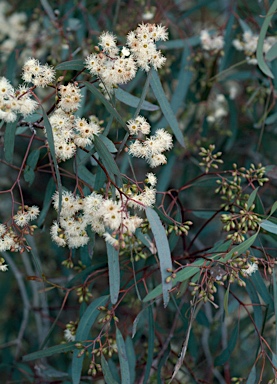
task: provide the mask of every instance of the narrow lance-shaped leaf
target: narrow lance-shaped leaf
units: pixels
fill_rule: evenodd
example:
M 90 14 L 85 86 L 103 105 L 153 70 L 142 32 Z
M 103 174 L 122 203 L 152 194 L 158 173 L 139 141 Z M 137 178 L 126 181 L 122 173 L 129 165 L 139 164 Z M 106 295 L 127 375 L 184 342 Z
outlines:
M 118 384 L 118 383 L 113 377 L 112 372 L 111 372 L 108 364 L 103 354 L 101 354 L 101 365 L 104 378 L 106 383 L 109 384 Z
M 261 228 L 262 228 L 268 232 L 275 234 L 277 234 L 277 225 L 268 220 L 264 220 L 259 224 Z
M 150 80 L 150 84 L 153 91 L 158 102 L 165 117 L 175 136 L 181 146 L 185 147 L 184 139 L 183 134 L 180 129 L 176 118 L 167 99 L 161 84 L 157 71 L 153 71 Z
M 131 384 L 130 374 L 129 369 L 128 357 L 126 352 L 125 343 L 121 333 L 119 329 L 117 327 L 116 329 L 116 342 L 118 350 L 118 355 L 120 364 L 121 380 L 121 384 Z
M 141 98 L 136 97 L 120 88 L 117 88 L 115 91 L 115 96 L 117 99 L 125 104 L 135 108 L 139 105 L 140 99 Z M 143 101 L 141 108 L 143 110 L 151 111 L 155 111 L 159 109 L 159 107 L 147 101 Z
M 84 84 L 88 89 L 88 90 L 96 96 L 103 104 L 106 107 L 107 111 L 111 113 L 111 114 L 119 123 L 126 131 L 127 129 L 127 128 L 126 124 L 121 117 L 114 107 L 111 104 L 103 95 L 95 86 L 85 81 Z
M 94 145 L 99 155 L 102 160 L 103 164 L 112 180 L 114 179 L 112 175 L 116 175 L 118 178 L 118 186 L 121 187 L 122 185 L 122 179 L 120 171 L 113 157 L 104 143 L 99 137 L 95 136 L 94 141 Z
M 154 322 L 153 315 L 152 306 L 149 306 L 148 309 L 148 351 L 146 367 L 144 375 L 144 379 L 143 384 L 146 384 L 150 381 L 148 381 L 151 370 L 152 362 L 153 362 L 154 348 L 155 335 Z
M 59 64 L 54 68 L 57 70 L 73 70 L 82 71 L 84 68 L 84 61 L 81 59 L 76 59 L 78 60 L 74 60 L 63 62 Z
M 47 115 L 42 107 L 43 114 L 43 118 L 46 132 L 47 136 L 48 145 L 50 150 L 51 155 L 54 165 L 56 176 L 58 186 L 59 196 L 59 202 L 58 217 L 61 210 L 62 187 L 61 179 L 59 169 L 55 152 L 54 139 L 51 125 Z
M 105 305 L 108 299 L 108 296 L 104 296 L 99 298 L 98 298 L 91 303 L 87 308 L 80 320 L 77 330 L 76 335 L 76 339 L 78 342 L 82 342 L 86 341 L 89 335 L 90 330 L 92 326 L 96 320 L 100 312 L 98 309 L 99 306 Z M 80 380 L 83 362 L 84 354 L 82 356 L 78 357 L 80 350 L 75 350 L 73 354 L 72 367 L 72 380 L 73 384 L 79 384 Z
M 166 307 L 169 301 L 169 291 L 172 286 L 172 281 L 166 282 L 167 278 L 172 274 L 168 271 L 172 270 L 172 263 L 169 245 L 165 230 L 163 226 L 157 213 L 151 208 L 147 206 L 146 211 L 146 215 L 150 225 L 156 244 L 159 259 L 160 263 L 160 267 L 162 280 L 162 288 L 164 304 L 164 307 Z
M 69 343 L 58 345 L 39 351 L 34 352 L 27 355 L 23 356 L 22 360 L 25 361 L 30 361 L 47 357 L 56 354 L 72 351 L 75 347 L 76 342 L 69 342 Z
M 237 341 L 239 330 L 238 324 L 236 324 L 235 328 L 231 334 L 231 335 L 227 348 L 218 356 L 216 358 L 214 362 L 214 365 L 217 366 L 225 364 L 225 363 L 230 357 L 230 356 L 234 349 Z
M 249 210 L 250 208 L 253 204 L 255 200 L 257 193 L 259 189 L 259 187 L 257 187 L 257 188 L 253 190 L 248 199 L 247 204 L 247 209 Z
M 263 24 L 260 33 L 258 41 L 256 55 L 258 63 L 258 65 L 261 71 L 268 76 L 272 78 L 274 78 L 274 76 L 268 66 L 266 62 L 265 62 L 263 50 L 265 37 L 272 18 L 277 8 L 277 0 L 275 0 L 272 4 L 268 11 L 267 15 L 265 16 Z
M 7 123 L 6 126 L 4 137 L 4 148 L 5 158 L 8 163 L 12 163 L 13 159 L 14 146 L 16 129 L 18 120 L 15 120 L 17 121 L 11 123 Z
M 107 244 L 108 265 L 109 269 L 109 285 L 110 289 L 111 303 L 114 304 L 117 302 L 120 288 L 120 277 L 119 256 L 119 251 L 114 248 L 113 246 L 108 243 Z

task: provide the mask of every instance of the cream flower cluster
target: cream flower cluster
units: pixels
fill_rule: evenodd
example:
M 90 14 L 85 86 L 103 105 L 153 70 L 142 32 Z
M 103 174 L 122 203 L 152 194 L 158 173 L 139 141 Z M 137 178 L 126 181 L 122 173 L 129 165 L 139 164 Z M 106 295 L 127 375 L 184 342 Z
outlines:
M 129 150 L 129 154 L 135 157 L 142 158 L 146 159 L 152 169 L 153 168 L 167 163 L 166 156 L 162 153 L 171 149 L 173 145 L 172 139 L 172 135 L 168 133 L 165 129 L 158 129 L 155 134 L 147 138 L 143 141 L 137 138 L 133 143 L 130 144 Z M 148 134 L 150 130 L 150 126 L 144 118 L 138 115 L 137 119 L 128 121 L 127 124 L 129 131 L 132 135 L 140 133 Z
M 43 65 L 36 59 L 34 58 L 30 58 L 24 63 L 23 67 L 23 71 L 22 78 L 25 82 L 29 83 L 33 83 L 35 86 L 40 87 L 45 87 L 51 83 L 55 80 L 55 71 L 52 67 L 47 64 Z
M 6 251 L 19 252 L 25 251 L 24 250 L 26 239 L 18 234 L 22 231 L 23 235 L 24 234 L 32 233 L 34 226 L 30 228 L 30 222 L 34 220 L 38 217 L 40 211 L 37 206 L 24 206 L 23 209 L 19 207 L 18 211 L 13 217 L 13 224 L 9 226 L 4 224 L 0 224 L 0 252 Z M 5 263 L 4 265 L 5 260 L 0 257 L 0 271 L 6 271 L 8 267 Z
M 36 101 L 32 99 L 29 90 L 26 86 L 22 85 L 17 89 L 15 90 L 8 80 L 4 77 L 0 77 L 0 120 L 10 123 L 15 121 L 17 117 L 17 112 L 25 116 L 26 116 L 34 112 L 38 105 Z
M 90 122 L 83 118 L 76 117 L 69 112 L 64 111 L 62 108 L 58 108 L 52 115 L 49 120 L 51 125 L 54 139 L 55 152 L 57 157 L 59 161 L 65 161 L 72 158 L 76 151 L 76 147 L 86 148 L 84 147 L 89 146 L 93 143 L 94 136 L 99 134 L 101 129 L 98 123 L 92 118 Z M 45 133 L 46 136 L 46 130 Z
M 223 49 L 224 45 L 224 41 L 223 36 L 219 35 L 217 35 L 211 36 L 208 32 L 207 30 L 202 30 L 200 33 L 200 40 L 202 48 L 206 51 L 212 51 L 215 53 L 216 53 Z
M 60 216 L 60 222 L 55 221 L 52 226 L 50 231 L 52 239 L 57 245 L 62 247 L 77 248 L 89 243 L 89 238 L 87 230 L 90 225 L 91 230 L 104 238 L 106 242 L 115 246 L 119 245 L 116 236 L 117 232 L 133 234 L 144 220 L 136 215 L 132 215 L 128 210 L 128 206 L 137 208 L 149 206 L 155 203 L 155 196 L 156 192 L 153 186 L 145 187 L 145 189 L 142 193 L 135 195 L 130 198 L 118 196 L 118 200 L 106 199 L 100 194 L 93 192 L 89 195 L 83 198 L 74 196 L 70 191 L 62 191 L 62 200 Z M 57 191 L 53 197 L 53 203 L 54 207 L 58 212 L 59 202 L 59 195 Z M 155 182 L 155 176 L 150 175 L 151 183 Z
M 123 84 L 128 82 L 134 78 L 139 67 L 149 72 L 151 66 L 158 70 L 164 63 L 166 59 L 156 47 L 155 42 L 159 40 L 167 40 L 167 33 L 165 27 L 153 24 L 141 24 L 135 31 L 131 31 L 127 36 L 127 46 L 123 46 L 120 50 L 117 44 L 116 36 L 109 32 L 103 32 L 99 38 L 99 45 L 101 49 L 98 46 L 99 53 L 92 54 L 87 57 L 85 61 L 86 66 L 92 75 L 98 76 L 104 84 L 108 91 L 112 91 L 117 84 Z
M 254 34 L 250 31 L 245 31 L 242 36 L 242 40 L 237 39 L 233 40 L 233 45 L 237 50 L 242 51 L 243 51 L 246 57 L 247 62 L 250 64 L 256 65 L 257 64 L 256 53 L 259 35 Z M 273 36 L 270 36 L 264 39 L 263 52 L 266 53 L 277 41 L 277 37 Z
M 140 24 L 135 31 L 129 32 L 127 36 L 127 44 L 135 58 L 138 67 L 139 67 L 146 71 L 150 71 L 151 65 L 155 69 L 161 68 L 165 64 L 166 58 L 162 54 L 160 50 L 157 50 L 155 43 L 160 40 L 164 41 L 168 39 L 168 35 L 167 31 L 165 27 L 160 25 L 150 24 Z

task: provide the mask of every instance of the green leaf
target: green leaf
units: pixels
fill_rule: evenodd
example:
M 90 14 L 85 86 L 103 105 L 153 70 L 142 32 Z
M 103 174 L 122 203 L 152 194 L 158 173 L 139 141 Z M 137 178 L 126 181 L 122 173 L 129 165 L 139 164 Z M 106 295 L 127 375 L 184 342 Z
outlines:
M 235 347 L 237 340 L 238 336 L 238 332 L 239 328 L 237 323 L 232 333 L 227 347 L 220 355 L 216 357 L 214 362 L 214 366 L 220 366 L 225 364 L 229 359 Z
M 41 106 L 43 113 L 43 117 L 47 138 L 47 139 L 51 155 L 54 165 L 56 176 L 58 186 L 59 196 L 59 202 L 58 217 L 61 210 L 61 206 L 62 186 L 61 179 L 58 165 L 56 157 L 55 150 L 53 134 L 51 125 L 47 115 L 44 110 Z
M 4 147 L 5 159 L 8 163 L 12 163 L 13 159 L 14 146 L 16 130 L 18 121 L 17 119 L 15 122 L 9 123 L 6 124 L 6 127 L 4 135 Z
M 153 359 L 154 351 L 155 331 L 155 325 L 154 321 L 153 316 L 152 306 L 148 306 L 148 330 L 149 334 L 148 339 L 148 348 L 147 361 L 145 370 L 144 375 L 144 379 L 143 384 L 147 384 L 149 381 L 148 381 L 151 370 Z
M 126 352 L 125 343 L 121 333 L 119 329 L 117 327 L 116 329 L 116 342 L 118 350 L 118 355 L 120 364 L 121 380 L 121 384 L 131 384 L 130 373 L 129 368 L 128 357 Z
M 33 182 L 35 177 L 35 173 L 34 171 L 37 165 L 37 163 L 39 159 L 40 154 L 40 150 L 38 149 L 34 149 L 36 150 L 31 151 L 27 159 L 26 166 L 24 172 L 24 177 L 25 181 L 29 183 L 29 187 Z
M 224 310 L 227 317 L 228 315 L 228 311 L 229 295 L 230 285 L 228 285 L 228 287 L 225 293 L 224 298 Z
M 222 258 L 218 261 L 222 262 L 226 262 L 227 261 L 236 253 L 237 256 L 241 255 L 243 253 L 248 250 L 255 241 L 257 237 L 258 233 L 257 231 L 257 233 L 253 235 L 242 243 L 237 246 L 236 246 L 230 251 Z
M 39 351 L 31 353 L 27 355 L 23 356 L 22 360 L 25 361 L 30 361 L 34 360 L 39 359 L 57 354 L 71 351 L 75 349 L 75 346 L 76 342 L 74 341 L 75 342 L 71 342 L 64 344 L 58 345 Z
M 85 81 L 84 84 L 93 95 L 95 95 L 102 103 L 106 107 L 107 111 L 111 113 L 111 114 L 127 132 L 128 130 L 126 124 L 121 117 L 114 107 L 112 105 L 103 95 L 95 86 Z
M 116 153 L 117 151 L 117 149 L 112 141 L 108 138 L 102 134 L 100 134 L 99 137 L 104 143 L 108 149 L 110 153 Z
M 112 180 L 114 181 L 114 179 L 113 175 L 116 175 L 118 178 L 118 186 L 121 187 L 123 183 L 120 171 L 113 157 L 104 143 L 99 137 L 95 136 L 94 141 L 95 148 L 97 151 L 99 155 L 102 160 L 103 164 Z
M 172 263 L 170 250 L 168 241 L 165 230 L 157 213 L 151 208 L 147 207 L 145 211 L 148 220 L 154 237 L 157 249 L 159 259 L 160 263 L 160 267 L 162 282 L 162 288 L 164 304 L 164 307 L 166 307 L 169 301 L 170 296 L 169 295 L 169 291 L 173 285 L 171 281 L 167 283 L 166 280 L 171 274 L 168 270 L 172 270 Z
M 256 365 L 254 364 L 251 370 L 247 380 L 246 383 L 247 384 L 256 384 Z
M 117 88 L 115 92 L 115 97 L 120 101 L 127 105 L 132 107 L 136 109 L 139 104 L 140 100 L 140 98 L 136 97 L 120 88 Z M 159 107 L 147 101 L 144 101 L 141 106 L 141 109 L 144 110 L 151 111 L 155 111 L 159 109 Z
M 256 290 L 262 299 L 263 299 L 264 303 L 268 305 L 269 307 L 269 312 L 273 311 L 274 307 L 274 304 L 273 299 L 269 292 L 267 287 L 259 271 L 256 271 L 255 273 L 251 275 L 251 281 L 253 284 Z
M 44 221 L 52 202 L 52 197 L 55 191 L 55 183 L 53 178 L 51 177 L 48 182 L 46 188 L 43 203 L 43 207 L 38 218 L 38 220 L 37 222 L 39 227 L 42 225 Z
M 263 321 L 263 314 L 261 304 L 255 287 L 250 279 L 245 278 L 244 280 L 246 284 L 246 289 L 249 296 L 253 305 L 254 318 L 257 329 L 260 330 L 262 329 Z
M 75 60 L 74 60 L 63 62 L 59 64 L 54 68 L 57 70 L 71 70 L 82 71 L 84 68 L 84 61 L 81 59 L 77 59 Z
M 277 0 L 274 0 L 274 1 L 269 9 L 267 14 L 264 19 L 261 29 L 258 41 L 256 55 L 258 63 L 258 65 L 261 71 L 266 75 L 272 78 L 274 78 L 274 76 L 265 61 L 263 52 L 264 42 L 268 28 L 270 24 L 271 20 L 274 15 L 277 8 Z
M 109 367 L 109 366 L 103 354 L 101 354 L 101 365 L 103 373 L 104 378 L 106 383 L 109 384 L 117 384 L 119 383 L 115 380 L 114 379 Z
M 92 172 L 87 169 L 85 165 L 81 164 L 83 165 L 78 165 L 76 172 L 76 173 L 80 179 L 84 181 L 92 187 L 94 187 L 95 180 L 95 176 Z
M 272 46 L 271 47 L 267 52 L 266 51 L 265 58 L 266 60 L 271 61 L 275 60 L 277 57 L 277 42 Z
M 88 306 L 80 320 L 76 333 L 76 340 L 82 342 L 86 341 L 89 336 L 90 329 L 96 320 L 100 312 L 98 309 L 99 306 L 105 305 L 109 297 L 110 296 L 103 296 L 95 300 Z M 80 350 L 74 350 L 72 364 L 72 372 L 71 370 L 72 380 L 73 384 L 79 384 L 80 380 L 83 362 L 84 354 L 80 357 L 78 357 Z
M 150 80 L 150 84 L 152 89 L 164 115 L 175 136 L 177 140 L 180 144 L 181 146 L 185 147 L 184 139 L 183 134 L 179 127 L 178 122 L 167 99 L 162 87 L 157 71 L 153 70 L 152 72 L 152 76 Z
M 277 209 L 277 200 L 273 205 L 271 209 L 269 217 L 270 216 L 274 215 L 273 214 Z
M 194 275 L 199 271 L 199 267 L 203 265 L 206 261 L 202 259 L 198 259 L 197 261 L 191 264 L 185 266 L 181 271 L 177 272 L 176 276 L 172 282 L 172 287 L 174 287 L 178 282 L 182 282 L 187 280 Z M 156 298 L 158 296 L 162 294 L 162 284 L 159 284 L 158 286 L 154 288 L 151 292 L 149 292 L 143 300 L 143 302 L 146 302 Z
M 257 187 L 257 188 L 253 190 L 248 199 L 247 204 L 247 209 L 248 211 L 254 202 L 257 194 L 257 193 L 259 189 L 259 187 Z
M 126 351 L 128 358 L 129 369 L 130 375 L 130 379 L 131 383 L 135 383 L 135 376 L 136 358 L 136 354 L 134 348 L 133 342 L 129 335 L 126 337 L 125 344 Z
M 259 224 L 261 228 L 262 228 L 268 232 L 272 233 L 277 234 L 277 225 L 268 220 L 264 220 Z
M 119 255 L 119 251 L 114 248 L 113 246 L 106 242 L 108 259 L 109 275 L 109 286 L 110 290 L 111 302 L 112 304 L 116 304 L 118 298 L 120 287 L 120 276 Z

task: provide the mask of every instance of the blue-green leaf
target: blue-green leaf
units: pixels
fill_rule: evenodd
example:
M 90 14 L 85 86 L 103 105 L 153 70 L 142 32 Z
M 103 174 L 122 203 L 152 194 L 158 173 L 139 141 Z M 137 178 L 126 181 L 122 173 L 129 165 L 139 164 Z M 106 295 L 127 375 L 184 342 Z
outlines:
M 75 60 L 74 60 L 63 62 L 59 64 L 54 68 L 57 70 L 71 70 L 82 71 L 84 68 L 84 61 L 81 59 L 77 59 Z
M 277 58 L 277 42 L 266 52 L 265 57 L 265 59 L 269 61 L 272 61 Z
M 131 383 L 135 383 L 135 376 L 136 358 L 136 354 L 134 348 L 133 342 L 129 335 L 126 337 L 125 344 L 126 352 L 128 357 L 128 361 L 129 367 L 130 377 Z
M 237 323 L 232 333 L 227 347 L 220 355 L 215 358 L 214 364 L 215 366 L 219 366 L 225 364 L 228 360 L 234 349 L 237 341 L 239 326 L 238 328 L 238 324 Z
M 159 259 L 160 263 L 160 267 L 162 280 L 162 288 L 164 304 L 164 307 L 166 307 L 169 301 L 169 290 L 171 289 L 172 285 L 171 281 L 166 283 L 166 278 L 170 276 L 170 272 L 167 271 L 172 269 L 172 263 L 170 250 L 168 241 L 165 230 L 157 213 L 151 208 L 147 206 L 146 211 L 146 215 L 150 225 L 156 244 Z
M 107 248 L 108 261 L 109 273 L 109 282 L 111 301 L 112 304 L 116 304 L 118 298 L 120 287 L 120 276 L 119 255 L 119 251 L 114 248 L 113 246 L 108 243 L 106 244 Z
M 44 109 L 42 108 L 43 113 L 43 117 L 46 133 L 47 135 L 47 139 L 51 155 L 54 165 L 56 176 L 58 186 L 59 196 L 59 207 L 58 211 L 60 214 L 61 209 L 61 205 L 62 187 L 61 179 L 59 169 L 55 152 L 54 140 L 53 135 L 52 128 L 49 120 L 47 114 L 46 114 Z
M 115 92 L 115 97 L 120 101 L 127 105 L 135 108 L 139 105 L 140 99 L 141 98 L 136 97 L 120 88 L 117 88 Z M 141 109 L 144 110 L 151 111 L 155 111 L 159 109 L 159 107 L 147 101 L 144 101 L 141 106 Z
M 150 84 L 152 89 L 164 115 L 175 136 L 177 140 L 180 144 L 181 146 L 185 147 L 184 139 L 182 131 L 180 130 L 178 122 L 167 99 L 161 84 L 157 71 L 153 70 L 152 75 L 150 79 Z
M 248 199 L 247 204 L 247 209 L 248 211 L 254 202 L 257 194 L 257 193 L 259 189 L 259 187 L 257 187 L 257 188 L 253 190 Z
M 105 381 L 108 384 L 118 384 L 118 383 L 113 377 L 112 372 L 111 372 L 108 364 L 103 354 L 101 354 L 101 365 Z
M 25 181 L 29 183 L 29 187 L 33 182 L 35 177 L 35 173 L 34 171 L 37 165 L 38 160 L 40 155 L 40 150 L 38 149 L 34 149 L 36 150 L 31 151 L 27 159 L 26 165 L 24 171 L 24 177 Z
M 114 179 L 113 175 L 116 175 L 118 178 L 118 186 L 121 187 L 122 185 L 122 179 L 120 171 L 113 157 L 104 143 L 99 137 L 95 136 L 94 141 L 94 145 L 99 155 L 102 160 L 103 164 L 112 180 L 114 181 Z
M 99 306 L 105 305 L 109 297 L 110 296 L 105 296 L 98 298 L 91 303 L 87 308 L 80 320 L 76 333 L 76 339 L 79 342 L 83 342 L 87 340 L 91 328 L 98 316 L 100 312 L 98 309 Z M 80 350 L 75 350 L 73 354 L 72 367 L 72 380 L 73 384 L 79 384 L 80 380 L 83 362 L 84 356 L 78 357 Z
M 150 381 L 148 381 L 151 370 L 151 368 L 153 360 L 154 349 L 155 331 L 155 325 L 153 317 L 153 313 L 152 306 L 148 306 L 148 330 L 149 334 L 148 339 L 148 350 L 147 361 L 145 370 L 144 375 L 144 379 L 143 384 L 146 384 Z
M 48 182 L 46 188 L 43 203 L 43 207 L 38 218 L 38 222 L 37 222 L 39 227 L 42 225 L 44 221 L 48 211 L 51 205 L 52 199 L 52 197 L 55 191 L 55 183 L 53 178 L 51 177 Z
M 17 119 L 15 122 L 7 123 L 4 135 L 4 147 L 5 159 L 8 163 L 12 163 L 13 159 L 14 146 L 16 130 L 18 121 Z
M 110 112 L 112 116 L 116 119 L 123 128 L 128 131 L 126 124 L 114 107 L 112 105 L 97 88 L 93 85 L 85 81 L 84 84 L 88 89 L 94 95 L 99 99 L 106 108 L 108 112 Z
M 69 342 L 69 343 L 58 345 L 39 351 L 31 353 L 27 355 L 23 356 L 22 360 L 25 361 L 30 361 L 34 360 L 39 359 L 57 354 L 66 352 L 74 350 L 76 342 Z
M 256 365 L 254 364 L 251 370 L 247 380 L 246 383 L 247 384 L 256 384 Z
M 117 344 L 119 360 L 120 364 L 121 380 L 121 384 L 131 384 L 131 380 L 130 375 L 128 357 L 126 351 L 125 344 L 124 340 L 120 331 L 117 327 L 116 329 L 116 344 Z
M 262 228 L 268 232 L 272 233 L 277 234 L 277 225 L 274 223 L 268 220 L 264 220 L 259 224 L 261 228 Z
M 274 0 L 274 1 L 269 9 L 267 14 L 264 19 L 261 29 L 258 41 L 256 55 L 258 63 L 258 65 L 261 71 L 268 76 L 272 78 L 274 78 L 274 76 L 268 66 L 266 62 L 265 62 L 263 50 L 265 37 L 272 18 L 277 8 L 277 0 Z

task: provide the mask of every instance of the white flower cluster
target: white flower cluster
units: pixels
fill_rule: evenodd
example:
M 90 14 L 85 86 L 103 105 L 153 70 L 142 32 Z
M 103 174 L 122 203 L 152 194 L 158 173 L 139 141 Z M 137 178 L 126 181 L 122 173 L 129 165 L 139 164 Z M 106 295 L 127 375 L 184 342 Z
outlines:
M 224 41 L 223 36 L 219 35 L 217 35 L 211 36 L 208 32 L 207 30 L 202 30 L 200 33 L 200 40 L 202 48 L 206 51 L 211 51 L 214 53 L 216 53 L 223 49 L 224 45 Z
M 164 41 L 168 39 L 168 35 L 167 31 L 165 27 L 160 25 L 150 24 L 140 24 L 135 31 L 129 32 L 127 36 L 127 44 L 129 47 L 136 60 L 137 66 L 145 70 L 145 71 L 149 71 L 152 65 L 156 70 L 164 65 L 166 58 L 162 55 L 160 50 L 157 50 L 155 43 L 160 40 Z
M 19 251 L 23 248 L 20 243 L 20 239 L 15 232 L 14 227 L 5 225 L 0 223 L 0 252 L 7 251 L 12 251 L 14 252 Z M 13 220 L 16 226 L 25 230 L 27 226 L 29 226 L 31 221 L 36 219 L 39 214 L 39 208 L 36 206 L 24 206 L 24 209 L 19 209 L 17 213 L 13 216 Z
M 249 268 L 245 269 L 242 270 L 244 274 L 248 275 L 249 276 L 250 276 L 258 270 L 258 265 L 255 263 L 248 263 L 248 265 L 247 263 L 248 267 Z
M 243 51 L 246 57 L 246 59 L 249 64 L 255 65 L 257 64 L 256 53 L 259 35 L 254 34 L 250 31 L 245 31 L 242 36 L 242 40 L 237 39 L 233 40 L 233 45 L 237 50 L 242 51 Z M 277 41 L 277 37 L 273 36 L 270 36 L 264 39 L 263 52 L 266 53 Z
M 222 94 L 217 94 L 215 98 L 211 103 L 209 107 L 210 111 L 207 117 L 207 121 L 212 124 L 219 122 L 224 117 L 228 115 L 227 102 L 225 96 Z
M 31 222 L 30 221 L 34 220 L 38 217 L 39 213 L 39 208 L 36 206 L 30 206 L 32 207 L 25 206 L 26 209 L 22 210 L 18 210 L 17 214 L 13 216 L 13 219 L 18 226 L 22 228 L 29 224 Z
M 83 198 L 74 196 L 70 191 L 62 191 L 62 202 L 60 216 L 60 222 L 54 222 L 50 231 L 52 239 L 57 245 L 62 247 L 77 248 L 89 243 L 89 238 L 86 227 L 90 226 L 91 230 L 104 238 L 106 242 L 110 243 L 114 246 L 118 246 L 118 241 L 115 237 L 118 232 L 133 234 L 141 224 L 143 220 L 136 215 L 131 215 L 126 208 L 134 207 L 150 206 L 154 204 L 156 191 L 153 187 L 145 187 L 145 190 L 141 194 L 133 195 L 132 198 L 123 197 L 117 200 L 106 199 L 101 195 L 95 192 Z M 58 211 L 59 201 L 59 195 L 57 191 L 53 197 L 54 208 Z M 150 176 L 151 182 L 155 182 L 155 176 Z
M 167 40 L 167 33 L 165 27 L 153 24 L 142 24 L 134 31 L 129 32 L 127 36 L 127 47 L 125 46 L 120 50 L 116 43 L 116 36 L 109 32 L 103 32 L 99 38 L 99 45 L 101 48 L 101 52 L 89 55 L 85 61 L 86 66 L 91 74 L 99 77 L 108 91 L 112 91 L 117 84 L 123 84 L 128 82 L 134 78 L 138 67 L 142 68 L 148 72 L 152 65 L 156 70 L 164 64 L 166 59 L 156 48 L 155 42 L 159 40 Z
M 24 116 L 34 112 L 38 105 L 36 101 L 32 99 L 28 88 L 23 85 L 19 86 L 19 88 L 15 90 L 8 80 L 4 77 L 0 77 L 0 120 L 4 120 L 6 122 L 14 122 L 17 117 L 17 113 L 20 113 Z
M 69 112 L 62 109 L 62 104 L 60 103 L 61 108 L 58 108 L 52 115 L 49 120 L 51 125 L 54 139 L 55 152 L 57 157 L 59 161 L 65 161 L 71 158 L 75 153 L 77 147 L 86 148 L 84 147 L 89 146 L 93 143 L 94 136 L 99 134 L 101 129 L 97 122 L 93 119 L 89 122 L 84 118 L 76 117 Z M 68 109 L 68 106 L 65 108 Z
M 172 140 L 172 135 L 168 133 L 165 129 L 158 129 L 153 136 L 148 137 L 143 141 L 139 139 L 130 144 L 129 150 L 129 154 L 135 157 L 141 158 L 145 158 L 149 164 L 151 168 L 153 168 L 167 163 L 166 156 L 162 153 L 171 149 L 173 145 Z M 147 122 L 142 116 L 138 116 L 135 120 L 131 120 L 127 122 L 127 126 L 131 134 L 136 134 L 140 133 L 147 134 L 150 132 L 150 126 Z
M 29 58 L 24 64 L 23 67 L 23 71 L 22 78 L 25 82 L 32 83 L 36 86 L 39 87 L 45 87 L 54 81 L 55 77 L 55 72 L 54 68 L 53 68 L 47 64 L 43 65 L 37 59 L 33 58 Z

